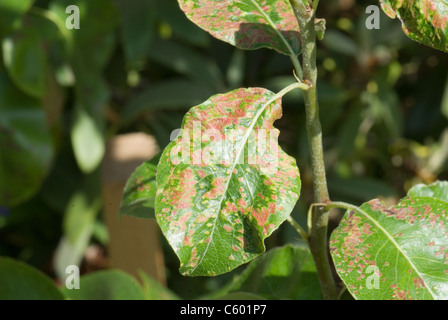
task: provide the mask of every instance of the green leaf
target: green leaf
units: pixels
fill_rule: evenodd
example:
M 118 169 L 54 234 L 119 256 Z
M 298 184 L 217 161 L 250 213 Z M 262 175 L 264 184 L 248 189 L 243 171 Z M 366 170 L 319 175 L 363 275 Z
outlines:
M 227 93 L 213 96 L 203 103 L 190 109 L 184 118 L 180 135 L 165 148 L 157 168 L 156 218 L 162 230 L 181 262 L 180 270 L 181 274 L 193 276 L 222 274 L 253 259 L 265 251 L 263 240 L 271 234 L 289 215 L 299 196 L 301 187 L 299 172 L 294 159 L 282 151 L 277 142 L 278 132 L 272 125 L 275 120 L 281 117 L 281 100 L 271 92 L 262 88 L 236 89 Z
M 101 201 L 99 181 L 99 174 L 93 174 L 85 177 L 81 188 L 75 191 L 68 202 L 64 213 L 63 226 L 64 235 L 60 241 L 55 253 L 54 260 L 55 271 L 60 279 L 65 279 L 65 268 L 69 265 L 80 265 L 82 259 L 89 244 L 94 228 L 96 218 L 101 208 Z
M 24 263 L 7 257 L 0 257 L 0 300 L 64 300 L 63 296 L 51 279 L 39 270 Z
M 216 38 L 231 44 L 241 49 L 256 49 L 264 47 L 274 49 L 279 52 L 288 55 L 297 55 L 300 50 L 300 42 L 299 27 L 292 8 L 287 0 L 269 0 L 265 1 L 257 0 L 240 0 L 242 1 L 230 0 L 217 1 L 209 0 L 179 0 L 180 7 L 186 14 L 189 19 Z
M 408 196 L 415 197 L 430 197 L 438 199 L 443 201 L 448 202 L 448 181 L 437 181 L 429 185 L 422 184 L 414 185 L 408 192 Z
M 291 245 L 287 245 L 283 247 L 272 249 L 265 254 L 251 262 L 240 276 L 236 279 L 229 292 L 240 291 L 252 293 L 267 299 L 313 300 L 322 298 L 319 280 L 316 271 L 313 259 L 309 249 Z
M 71 138 L 74 151 L 75 157 L 80 168 L 84 173 L 89 173 L 95 170 L 102 161 L 105 151 L 105 139 L 104 128 L 105 124 L 103 118 L 99 116 L 95 116 L 90 113 L 80 104 L 76 104 L 73 113 L 74 118 L 71 130 Z
M 265 300 L 264 298 L 255 294 L 246 292 L 232 292 L 220 297 L 216 298 L 216 300 Z
M 330 241 L 331 253 L 338 273 L 352 296 L 356 299 L 417 299 L 421 300 L 434 299 L 448 300 L 448 203 L 435 198 L 425 197 L 406 197 L 396 206 L 386 207 L 380 200 L 376 199 L 362 205 L 360 209 L 347 211 L 338 228 L 332 233 Z
M 80 289 L 67 290 L 65 287 L 61 289 L 67 298 L 74 300 L 144 300 L 145 298 L 143 291 L 134 278 L 128 274 L 118 270 L 107 270 L 103 271 L 99 271 L 85 275 L 80 278 Z
M 12 1 L 8 0 L 0 0 L 0 39 L 9 34 L 19 22 L 21 18 L 32 5 L 33 4 L 33 0 Z
M 128 123 L 138 118 L 143 113 L 153 110 L 157 110 L 185 108 L 192 105 L 199 104 L 212 94 L 212 90 L 210 88 L 187 79 L 169 79 L 152 85 L 138 94 L 128 102 L 123 111 L 124 122 Z
M 86 0 L 78 0 L 75 4 L 79 7 L 80 15 L 80 29 L 65 29 L 72 39 L 73 43 L 69 48 L 73 51 L 68 53 L 70 57 L 82 62 L 87 68 L 96 71 L 103 70 L 110 58 L 115 47 L 116 29 L 119 23 L 119 17 L 117 8 L 112 0 L 98 0 L 94 1 Z M 61 24 L 65 27 L 66 19 L 70 16 L 65 12 L 68 5 L 73 5 L 73 1 L 69 0 L 52 0 L 49 6 L 50 10 L 59 18 Z M 95 48 L 95 50 L 86 50 L 86 48 Z
M 46 84 L 48 69 L 46 57 L 48 53 L 46 49 L 44 28 L 48 27 L 49 21 L 40 17 L 30 16 L 24 18 L 23 26 L 8 37 L 3 40 L 2 48 L 5 66 L 11 78 L 17 86 L 27 94 L 37 98 L 43 98 L 46 90 Z
M 339 31 L 333 30 L 327 30 L 325 36 L 322 41 L 326 46 L 328 48 L 333 51 L 349 56 L 358 57 L 360 49 L 355 41 L 350 37 L 344 33 Z
M 205 56 L 189 47 L 176 42 L 159 40 L 152 43 L 154 49 L 149 51 L 149 58 L 181 74 L 188 76 L 196 82 L 201 84 L 205 87 L 209 87 L 215 91 L 223 88 L 222 75 L 217 64 L 210 60 Z
M 443 51 L 448 52 L 448 3 L 444 0 L 411 0 L 407 1 L 397 0 L 380 0 L 384 12 L 391 18 L 397 18 L 401 19 L 403 32 L 412 39 L 426 45 Z
M 13 206 L 28 199 L 37 192 L 50 167 L 54 153 L 51 136 L 46 120 L 44 108 L 38 100 L 25 95 L 10 82 L 5 72 L 0 72 L 0 195 L 0 203 L 4 205 Z
M 180 299 L 177 295 L 154 279 L 150 277 L 142 271 L 140 270 L 139 275 L 142 281 L 142 287 L 145 297 L 145 299 L 150 300 L 178 300 Z
M 75 4 L 79 7 L 80 15 L 80 29 L 68 29 L 65 36 L 68 60 L 75 76 L 75 106 L 73 112 L 73 123 L 71 129 L 71 137 L 76 160 L 83 173 L 90 173 L 98 167 L 104 155 L 105 147 L 105 135 L 106 123 L 104 113 L 104 109 L 109 99 L 110 94 L 107 84 L 103 78 L 102 72 L 112 56 L 116 44 L 115 37 L 116 30 L 119 20 L 117 9 L 113 2 L 109 0 L 98 0 L 94 1 L 80 0 Z M 73 2 L 69 0 L 54 0 L 48 5 L 53 14 L 59 18 L 59 23 L 65 25 L 65 21 L 68 16 L 65 10 Z M 84 48 L 95 48 L 95 50 L 88 50 Z
M 124 215 L 142 218 L 155 219 L 154 207 L 157 188 L 156 185 L 156 176 L 157 164 L 160 158 L 160 154 L 150 160 L 145 162 L 134 171 L 128 180 L 125 186 L 121 205 L 119 214 Z
M 158 18 L 163 22 L 167 23 L 173 31 L 174 35 L 187 42 L 188 43 L 198 46 L 206 47 L 210 43 L 210 38 L 209 34 L 205 32 L 185 17 L 184 13 L 180 9 L 176 1 L 155 1 L 157 10 Z
M 140 69 L 144 64 L 149 47 L 154 36 L 156 19 L 155 18 L 155 2 L 150 0 L 148 1 L 135 0 L 131 1 L 127 0 L 114 0 L 119 10 L 121 21 L 120 35 L 126 60 L 130 67 Z

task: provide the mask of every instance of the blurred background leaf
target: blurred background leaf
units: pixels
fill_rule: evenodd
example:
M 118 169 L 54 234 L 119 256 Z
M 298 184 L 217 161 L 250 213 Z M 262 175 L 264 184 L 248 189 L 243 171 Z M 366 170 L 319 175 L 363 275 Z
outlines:
M 30 264 L 56 280 L 68 261 L 79 261 L 82 274 L 107 267 L 102 261 L 107 258 L 108 232 L 102 216 L 103 207 L 98 200 L 100 189 L 100 167 L 107 139 L 121 133 L 144 132 L 155 137 L 161 150 L 166 146 L 189 108 L 206 100 L 209 96 L 241 87 L 265 87 L 275 93 L 294 81 L 290 59 L 271 50 L 243 51 L 214 39 L 186 18 L 175 0 L 115 0 L 77 1 L 80 11 L 80 29 L 65 29 L 66 7 L 73 3 L 68 0 L 0 0 L 0 187 L 0 255 L 15 258 Z M 448 179 L 448 54 L 419 44 L 404 35 L 399 21 L 390 19 L 381 11 L 379 30 L 368 30 L 365 26 L 367 5 L 379 5 L 377 0 L 337 0 L 320 3 L 318 16 L 326 19 L 327 30 L 325 38 L 318 43 L 319 97 L 326 155 L 326 165 L 332 199 L 359 204 L 376 197 L 396 203 L 415 184 Z M 283 117 L 274 124 L 280 130 L 279 143 L 285 151 L 297 158 L 302 177 L 302 196 L 293 211 L 294 218 L 306 227 L 306 211 L 313 197 L 303 103 L 300 90 L 285 96 L 283 103 Z M 180 298 L 202 297 L 223 289 L 245 270 L 245 265 L 231 273 L 213 278 L 185 278 L 179 275 L 177 258 L 162 238 L 164 251 L 166 280 L 169 292 Z M 266 241 L 267 250 L 298 241 L 290 227 L 285 224 Z M 101 253 L 92 261 L 87 253 L 93 249 Z M 333 214 L 332 225 L 338 224 L 341 215 Z M 148 296 L 153 288 L 136 294 Z M 57 259 L 63 262 L 55 269 Z

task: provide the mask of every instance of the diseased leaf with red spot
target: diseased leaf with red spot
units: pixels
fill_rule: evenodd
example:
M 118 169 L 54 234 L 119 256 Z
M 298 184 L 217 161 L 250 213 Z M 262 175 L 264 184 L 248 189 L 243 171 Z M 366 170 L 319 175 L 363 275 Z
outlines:
M 299 27 L 293 11 L 288 0 L 178 0 L 180 7 L 189 19 L 215 37 L 242 49 L 255 49 L 266 47 L 287 55 L 297 55 L 300 50 L 300 42 Z
M 350 293 L 357 299 L 408 299 L 417 300 L 448 299 L 448 203 L 439 199 L 427 197 L 406 197 L 396 206 L 386 207 L 380 200 L 376 199 L 362 205 L 359 210 L 347 212 L 338 227 L 332 234 L 330 241 L 331 253 L 337 271 Z
M 444 0 L 409 0 L 405 1 L 401 0 L 380 0 L 382 8 L 387 15 L 392 18 L 398 17 L 401 20 L 404 33 L 414 40 L 426 45 L 443 51 L 448 52 L 448 2 Z
M 165 148 L 157 168 L 156 218 L 162 230 L 181 262 L 180 270 L 181 274 L 193 276 L 222 274 L 253 259 L 265 251 L 264 240 L 287 218 L 299 197 L 301 184 L 298 169 L 294 159 L 282 151 L 277 142 L 278 130 L 273 127 L 273 122 L 281 116 L 281 100 L 275 98 L 274 93 L 262 88 L 236 89 L 227 93 L 213 96 L 203 103 L 190 109 L 184 118 L 180 135 Z

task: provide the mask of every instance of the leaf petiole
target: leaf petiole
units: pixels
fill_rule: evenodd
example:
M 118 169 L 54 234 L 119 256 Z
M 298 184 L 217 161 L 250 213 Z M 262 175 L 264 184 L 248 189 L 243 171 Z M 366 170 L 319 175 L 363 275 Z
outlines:
M 300 235 L 304 240 L 307 240 L 309 236 L 308 232 L 300 226 L 301 225 L 290 216 L 288 216 L 286 220 L 290 223 L 290 224 Z

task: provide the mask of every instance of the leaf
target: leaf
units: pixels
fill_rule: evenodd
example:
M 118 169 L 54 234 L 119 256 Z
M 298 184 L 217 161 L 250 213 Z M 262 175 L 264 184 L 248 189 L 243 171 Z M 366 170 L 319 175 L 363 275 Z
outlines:
M 299 172 L 294 159 L 283 152 L 277 143 L 278 131 L 272 125 L 275 120 L 281 117 L 281 101 L 271 92 L 262 88 L 236 89 L 227 93 L 213 96 L 203 103 L 190 109 L 184 118 L 180 135 L 165 148 L 157 168 L 156 218 L 162 230 L 181 262 L 180 270 L 181 274 L 193 276 L 223 274 L 251 260 L 265 251 L 263 240 L 271 234 L 289 215 L 299 196 L 301 187 Z
M 408 192 L 408 196 L 415 197 L 430 197 L 438 199 L 443 201 L 448 202 L 448 181 L 437 181 L 429 185 L 422 184 L 414 185 Z
M 333 51 L 349 56 L 358 57 L 360 49 L 355 41 L 350 37 L 344 33 L 339 31 L 333 30 L 327 30 L 325 36 L 322 41 L 326 46 L 328 48 Z
M 330 241 L 331 253 L 338 273 L 353 297 L 357 299 L 422 299 L 448 299 L 448 203 L 435 198 L 423 197 L 406 197 L 398 205 L 387 208 L 380 200 L 376 199 L 362 205 L 359 210 L 348 211 L 345 215 L 337 229 L 332 233 Z
M 231 44 L 241 49 L 258 49 L 263 47 L 274 49 L 279 52 L 288 55 L 297 55 L 300 50 L 300 44 L 299 27 L 292 8 L 287 0 L 243 0 L 239 1 L 233 0 L 214 1 L 210 0 L 179 0 L 180 7 L 191 21 L 208 32 L 216 38 Z
M 12 31 L 17 23 L 20 19 L 32 5 L 33 0 L 12 1 L 8 0 L 0 0 L 0 38 L 2 38 Z
M 141 288 L 133 277 L 126 273 L 118 270 L 110 270 L 98 271 L 85 275 L 80 278 L 80 289 L 69 290 L 64 287 L 61 289 L 65 296 L 73 300 L 144 300 L 145 298 L 144 294 Z
M 244 292 L 232 292 L 220 297 L 216 298 L 216 300 L 265 300 L 264 298 L 252 293 Z
M 64 300 L 63 296 L 51 279 L 39 270 L 20 261 L 5 257 L 0 257 L 0 300 Z
M 220 70 L 216 63 L 210 60 L 205 56 L 187 46 L 181 44 L 177 42 L 164 40 L 153 41 L 153 50 L 149 50 L 149 58 L 181 74 L 188 76 L 196 82 L 201 84 L 205 87 L 209 87 L 214 91 L 222 89 L 224 87 Z
M 139 275 L 142 281 L 142 287 L 146 300 L 178 300 L 180 299 L 177 295 L 154 279 L 149 276 L 144 272 L 140 270 Z
M 105 151 L 104 122 L 102 118 L 93 116 L 88 112 L 85 109 L 81 104 L 76 104 L 73 113 L 74 118 L 71 130 L 71 139 L 74 151 L 75 157 L 80 168 L 85 173 L 89 173 L 95 170 L 102 161 Z
M 157 164 L 160 158 L 160 154 L 150 160 L 145 162 L 134 171 L 128 180 L 125 186 L 121 205 L 119 213 L 120 215 L 124 215 L 142 218 L 155 219 L 154 207 L 157 188 L 156 183 L 156 176 Z
M 291 245 L 287 245 L 283 247 L 272 249 L 260 257 L 252 261 L 234 283 L 229 292 L 237 291 L 241 291 L 255 294 L 267 299 L 313 300 L 322 298 L 319 279 L 318 279 L 313 259 L 309 249 Z
M 5 72 L 0 71 L 0 201 L 2 205 L 14 206 L 28 199 L 36 193 L 47 174 L 54 154 L 50 131 L 47 126 L 44 108 L 38 100 L 25 95 L 10 82 Z
M 383 11 L 391 18 L 397 17 L 401 20 L 403 32 L 412 39 L 426 45 L 443 51 L 448 52 L 448 3 L 444 0 L 412 0 L 408 1 L 396 0 L 380 0 Z
M 176 1 L 155 1 L 157 10 L 158 18 L 169 25 L 175 35 L 188 43 L 198 46 L 205 47 L 209 44 L 210 40 L 210 36 L 196 25 L 186 18 L 184 14 L 179 7 Z
M 69 42 L 67 55 L 75 76 L 75 104 L 73 114 L 73 122 L 71 130 L 71 137 L 76 160 L 83 173 L 90 173 L 98 167 L 104 155 L 105 131 L 106 125 L 104 109 L 110 97 L 109 89 L 102 75 L 103 70 L 109 61 L 115 48 L 115 34 L 118 23 L 118 12 L 113 2 L 109 0 L 99 0 L 95 1 L 81 0 L 76 3 L 80 11 L 80 29 L 67 29 Z M 67 17 L 66 8 L 73 3 L 69 0 L 53 0 L 49 7 L 54 14 L 59 17 L 60 23 L 64 23 Z M 95 48 L 95 50 L 85 50 L 85 48 Z
M 139 117 L 142 113 L 154 110 L 158 110 L 182 108 L 200 103 L 212 94 L 210 88 L 193 82 L 188 79 L 169 79 L 152 85 L 135 96 L 128 102 L 123 111 L 124 122 L 127 123 L 131 122 Z
M 101 208 L 100 187 L 98 181 L 100 181 L 98 174 L 85 176 L 82 187 L 74 192 L 68 202 L 64 213 L 63 226 L 63 236 L 59 243 L 54 256 L 54 264 L 55 272 L 60 279 L 64 279 L 67 265 L 80 265 L 82 259 L 89 244 L 94 228 L 96 217 Z
M 119 10 L 121 21 L 120 35 L 126 60 L 130 67 L 139 69 L 143 66 L 146 59 L 146 55 L 148 51 L 155 32 L 155 25 L 156 21 L 155 16 L 155 5 L 154 1 L 147 1 L 135 0 L 131 1 L 119 0 L 114 0 Z
M 355 199 L 361 203 L 370 199 L 377 197 L 391 197 L 396 196 L 395 190 L 388 184 L 383 181 L 372 178 L 347 178 L 343 179 L 334 177 L 336 178 L 328 178 L 328 186 L 330 190 L 335 196 L 344 198 L 345 199 Z
M 45 45 L 45 33 L 41 31 L 52 23 L 47 20 L 40 17 L 26 16 L 24 19 L 23 26 L 7 38 L 3 39 L 2 48 L 5 66 L 11 78 L 17 86 L 27 94 L 33 97 L 39 98 L 43 98 L 46 90 L 46 84 L 48 69 Z

